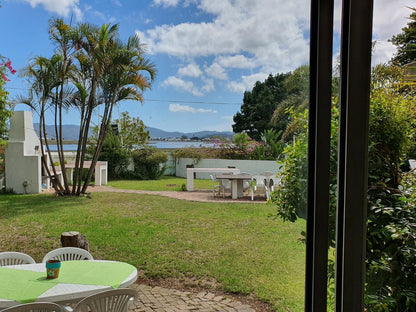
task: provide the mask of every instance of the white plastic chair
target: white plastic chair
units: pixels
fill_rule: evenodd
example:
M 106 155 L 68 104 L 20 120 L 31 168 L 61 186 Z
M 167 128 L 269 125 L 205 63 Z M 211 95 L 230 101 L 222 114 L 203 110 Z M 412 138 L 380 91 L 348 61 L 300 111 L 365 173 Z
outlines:
M 264 193 L 267 199 L 270 199 L 270 190 L 268 186 L 268 183 L 267 176 L 261 174 L 253 177 L 253 180 L 255 180 L 254 191 L 256 191 L 259 189 L 264 189 Z
M 18 265 L 23 264 L 33 264 L 37 262 L 30 256 L 24 253 L 16 252 L 1 252 L 0 255 L 0 266 Z
M 138 295 L 138 291 L 128 288 L 122 288 L 118 289 L 101 292 L 97 294 L 92 295 L 80 301 L 74 308 L 73 312 L 82 312 L 86 311 L 93 312 L 128 312 L 128 305 L 132 300 L 136 299 Z
M 213 198 L 215 198 L 215 193 L 217 188 L 218 190 L 218 195 L 220 195 L 221 190 L 222 186 L 220 181 L 215 178 L 211 173 L 210 176 L 210 177 L 213 183 Z
M 65 309 L 61 306 L 55 303 L 49 302 L 37 302 L 35 303 L 30 303 L 17 305 L 6 309 L 2 310 L 2 312 L 65 312 Z
M 58 260 L 62 261 L 79 260 L 94 260 L 93 256 L 86 250 L 80 248 L 72 247 L 62 247 L 64 248 L 59 248 L 51 251 L 45 255 L 42 261 L 44 263 L 45 263 L 49 260 Z
M 226 190 L 231 193 L 231 181 L 226 179 L 221 179 L 220 181 L 221 189 L 222 187 L 223 197 L 225 197 L 225 192 Z M 227 173 L 222 173 L 222 175 L 232 175 L 235 173 L 231 172 L 225 172 Z

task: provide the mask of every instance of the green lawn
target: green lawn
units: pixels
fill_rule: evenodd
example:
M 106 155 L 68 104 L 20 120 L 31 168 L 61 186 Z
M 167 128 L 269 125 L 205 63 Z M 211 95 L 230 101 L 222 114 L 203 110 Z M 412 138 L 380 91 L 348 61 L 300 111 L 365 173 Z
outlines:
M 143 190 L 154 191 L 182 191 L 182 186 L 186 187 L 187 182 L 186 178 L 183 178 L 171 176 L 163 176 L 157 180 L 113 180 L 108 182 L 108 185 L 121 189 Z M 210 180 L 194 179 L 194 189 L 212 189 L 214 183 Z
M 201 203 L 184 201 L 153 195 L 114 193 L 93 193 L 92 198 L 56 197 L 49 195 L 0 195 L 0 251 L 12 250 L 28 253 L 39 262 L 48 251 L 60 246 L 60 236 L 62 232 L 73 230 L 83 233 L 89 240 L 91 251 L 95 258 L 126 261 L 134 265 L 150 277 L 190 277 L 215 279 L 224 290 L 242 293 L 253 293 L 262 300 L 271 302 L 277 311 L 303 311 L 305 246 L 299 242 L 300 233 L 305 227 L 305 222 L 287 223 L 271 217 L 274 211 L 273 206 L 262 204 Z

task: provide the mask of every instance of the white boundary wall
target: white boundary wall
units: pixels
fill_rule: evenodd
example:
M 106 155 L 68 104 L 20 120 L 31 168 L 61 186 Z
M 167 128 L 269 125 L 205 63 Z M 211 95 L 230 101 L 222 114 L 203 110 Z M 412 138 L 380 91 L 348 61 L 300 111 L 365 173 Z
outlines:
M 181 158 L 176 160 L 176 176 L 187 178 L 187 165 L 194 165 L 195 168 L 228 168 L 230 165 L 240 170 L 240 172 L 243 172 L 254 175 L 259 174 L 266 171 L 269 171 L 275 174 L 279 171 L 279 166 L 276 161 L 268 160 L 242 160 L 220 159 L 204 159 L 198 160 L 190 158 Z M 196 172 L 196 179 L 210 179 L 210 173 L 200 172 Z

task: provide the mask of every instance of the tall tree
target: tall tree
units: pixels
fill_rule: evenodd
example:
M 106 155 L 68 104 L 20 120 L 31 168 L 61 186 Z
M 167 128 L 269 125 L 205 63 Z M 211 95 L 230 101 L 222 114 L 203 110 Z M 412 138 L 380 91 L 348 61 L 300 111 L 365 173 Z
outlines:
M 271 119 L 272 124 L 283 130 L 282 139 L 286 142 L 291 140 L 293 136 L 302 125 L 297 118 L 292 117 L 298 115 L 293 113 L 305 111 L 308 107 L 309 103 L 309 66 L 305 65 L 294 70 L 293 72 L 289 73 L 285 81 L 285 87 L 288 93 L 287 98 L 281 101 L 274 112 Z
M 94 57 L 102 57 L 104 62 L 98 83 L 100 88 L 103 101 L 103 112 L 96 150 L 92 159 L 92 164 L 87 175 L 87 182 L 91 179 L 94 170 L 95 164 L 98 160 L 101 149 L 110 124 L 114 105 L 124 100 L 133 100 L 143 102 L 142 92 L 151 87 L 151 83 L 156 75 L 156 69 L 154 64 L 150 60 L 143 57 L 145 51 L 143 45 L 141 44 L 137 35 L 132 35 L 125 44 L 119 40 L 117 36 L 108 42 L 103 55 L 100 50 L 96 55 L 97 50 L 93 52 Z M 85 193 L 88 183 L 84 183 L 81 193 Z M 100 33 L 102 38 L 103 27 Z
M 54 185 L 57 194 L 63 195 L 70 194 L 79 195 L 84 194 L 91 180 L 111 119 L 112 111 L 115 104 L 123 100 L 143 101 L 142 93 L 150 87 L 156 73 L 155 65 L 144 57 L 145 51 L 137 36 L 130 37 L 126 43 L 119 40 L 118 31 L 118 25 L 105 24 L 100 27 L 86 23 L 75 27 L 66 24 L 60 19 L 54 19 L 50 21 L 49 35 L 56 47 L 55 54 L 50 60 L 40 57 L 33 59 L 27 70 L 26 74 L 32 83 L 32 88 L 39 103 L 40 127 L 41 136 L 46 140 L 46 136 L 44 128 L 45 122 L 44 118 L 46 109 L 51 109 L 55 116 L 55 129 L 58 146 L 59 159 L 64 180 L 64 185 Z M 80 113 L 80 128 L 77 153 L 71 191 L 70 182 L 65 174 L 65 162 L 62 144 L 62 120 L 63 111 L 71 107 L 77 108 Z M 82 181 L 82 173 L 87 150 L 88 138 L 92 116 L 99 106 L 102 113 L 99 123 L 98 139 L 86 179 Z M 30 97 L 26 102 L 32 106 Z
M 57 88 L 59 88 L 59 79 L 57 79 L 62 65 L 62 59 L 60 55 L 55 55 L 50 58 L 51 59 L 39 56 L 32 59 L 27 67 L 23 70 L 22 75 L 27 78 L 31 85 L 30 92 L 28 97 L 20 97 L 18 101 L 31 107 L 39 116 L 39 133 L 41 146 L 46 146 L 46 150 L 51 161 L 48 164 L 44 149 L 41 149 L 42 159 L 42 165 L 50 179 L 54 175 L 56 175 L 56 168 L 52 165 L 52 158 L 48 144 L 47 137 L 45 115 L 46 111 L 57 105 Z M 54 186 L 57 193 L 61 194 L 65 193 L 65 190 L 58 179 L 54 185 Z M 51 164 L 53 174 L 48 169 Z
M 402 29 L 402 33 L 392 37 L 391 42 L 397 47 L 397 51 L 393 58 L 392 57 L 392 62 L 399 65 L 404 65 L 416 61 L 416 8 L 408 8 L 412 11 L 409 18 L 410 22 L 408 22 L 407 26 Z
M 284 82 L 288 75 L 286 74 L 276 74 L 275 76 L 271 75 L 263 82 L 257 81 L 252 91 L 245 91 L 243 99 L 243 103 L 240 109 L 233 118 L 234 122 L 233 129 L 234 133 L 247 132 L 250 137 L 256 140 L 260 140 L 262 133 L 266 130 L 274 128 L 278 131 L 284 127 L 274 126 L 270 121 L 273 113 L 277 107 L 278 104 L 287 97 L 287 90 Z
M 150 136 L 149 132 L 141 119 L 137 117 L 130 117 L 128 112 L 122 112 L 120 118 L 114 121 L 119 127 L 119 137 L 121 142 L 121 146 L 126 149 L 130 151 L 136 146 L 146 144 L 150 140 Z

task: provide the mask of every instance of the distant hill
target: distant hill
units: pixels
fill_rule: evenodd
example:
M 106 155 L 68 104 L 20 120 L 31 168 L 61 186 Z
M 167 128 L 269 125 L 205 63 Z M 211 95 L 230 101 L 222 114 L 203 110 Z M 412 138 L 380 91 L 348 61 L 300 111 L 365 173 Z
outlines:
M 185 136 L 189 138 L 193 137 L 197 137 L 202 139 L 204 138 L 208 138 L 213 136 L 232 137 L 234 136 L 233 132 L 229 132 L 225 131 L 224 132 L 210 131 L 202 131 L 186 133 L 182 132 L 170 132 L 162 130 L 157 128 L 147 127 L 149 131 L 151 138 L 179 138 L 183 136 Z
M 62 135 L 64 140 L 78 140 L 79 132 L 79 126 L 77 125 L 63 125 L 62 128 Z M 55 127 L 52 125 L 46 125 L 46 133 L 48 134 L 48 138 L 51 139 L 55 139 Z M 34 129 L 39 136 L 39 130 L 38 132 L 39 127 L 39 123 L 34 123 Z
M 149 131 L 151 138 L 160 138 L 164 139 L 173 138 L 180 138 L 184 136 L 189 137 L 187 138 L 197 137 L 202 139 L 207 138 L 214 136 L 228 137 L 232 137 L 235 135 L 231 132 L 203 131 L 186 133 L 182 132 L 170 132 L 166 131 L 156 128 L 150 127 L 146 127 Z M 63 138 L 66 140 L 77 140 L 79 132 L 79 125 L 62 125 Z M 50 139 L 55 138 L 55 131 L 54 126 L 50 125 L 46 125 L 46 131 Z M 39 124 L 34 122 L 34 130 L 38 133 Z

